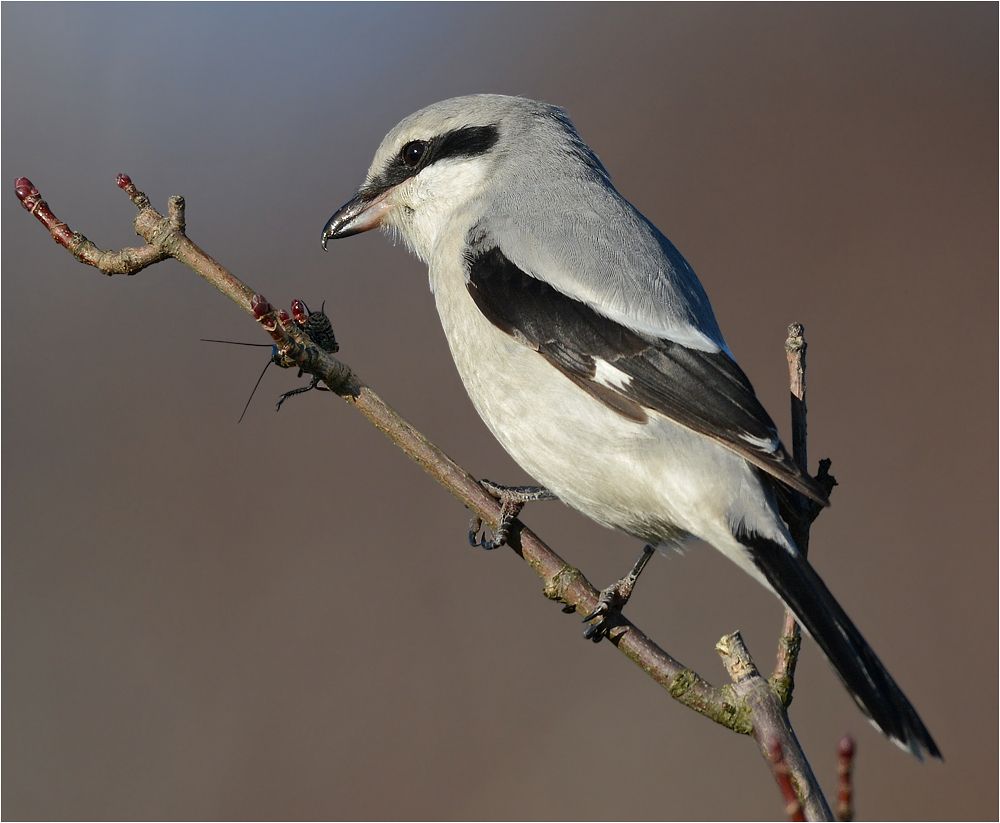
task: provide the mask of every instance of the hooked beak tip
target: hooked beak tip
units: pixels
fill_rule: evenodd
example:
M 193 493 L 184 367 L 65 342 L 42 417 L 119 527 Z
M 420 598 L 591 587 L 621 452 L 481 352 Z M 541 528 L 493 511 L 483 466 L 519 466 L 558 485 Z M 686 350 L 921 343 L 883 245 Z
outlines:
M 322 236 L 322 246 L 326 251 L 328 240 L 351 236 L 381 226 L 383 219 L 392 207 L 386 201 L 386 191 L 373 199 L 359 192 L 355 197 L 335 213 L 329 220 L 324 228 Z

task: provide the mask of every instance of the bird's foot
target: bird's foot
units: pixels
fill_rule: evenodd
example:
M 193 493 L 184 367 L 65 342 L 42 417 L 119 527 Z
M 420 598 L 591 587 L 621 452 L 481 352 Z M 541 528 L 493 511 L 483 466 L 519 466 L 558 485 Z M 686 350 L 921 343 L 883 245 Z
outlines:
M 469 530 L 469 542 L 474 547 L 480 547 L 486 550 L 493 550 L 504 545 L 515 520 L 526 503 L 539 500 L 557 499 L 555 494 L 540 486 L 506 487 L 485 479 L 479 483 L 487 492 L 501 503 L 501 511 L 499 521 L 491 539 L 487 539 L 485 533 L 480 541 L 478 534 L 484 525 L 482 519 L 477 516 L 471 520 Z
M 584 623 L 596 620 L 584 633 L 584 638 L 597 643 L 606 637 L 615 624 L 630 597 L 639 576 L 655 550 L 652 546 L 646 545 L 630 573 L 614 584 L 603 589 L 599 595 L 597 608 L 582 619 Z M 571 611 L 573 607 L 566 607 L 563 611 Z

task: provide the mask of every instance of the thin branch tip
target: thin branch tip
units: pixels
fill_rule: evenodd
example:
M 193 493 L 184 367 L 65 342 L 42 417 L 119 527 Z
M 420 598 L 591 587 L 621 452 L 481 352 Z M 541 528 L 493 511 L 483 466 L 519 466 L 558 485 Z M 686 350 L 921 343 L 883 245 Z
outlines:
M 853 799 L 853 775 L 856 747 L 854 739 L 850 735 L 844 734 L 838 745 L 838 781 L 836 819 L 848 823 L 854 819 L 855 813 Z
M 782 793 L 786 806 L 786 815 L 790 821 L 804 821 L 806 817 L 802 804 L 793 782 L 790 768 L 785 758 L 782 744 L 776 737 L 768 741 L 766 746 L 769 765 Z
M 116 177 L 116 184 L 125 191 L 134 204 L 140 211 L 146 209 L 150 208 L 150 202 L 146 194 L 138 189 L 127 174 L 118 174 Z

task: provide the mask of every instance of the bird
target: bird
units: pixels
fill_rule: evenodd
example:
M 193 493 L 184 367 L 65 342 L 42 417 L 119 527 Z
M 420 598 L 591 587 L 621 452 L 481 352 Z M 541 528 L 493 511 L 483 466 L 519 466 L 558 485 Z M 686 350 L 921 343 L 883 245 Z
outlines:
M 603 592 L 595 617 L 602 628 L 613 608 L 622 606 L 653 549 L 668 550 L 698 538 L 715 547 L 783 601 L 819 646 L 862 711 L 893 742 L 919 759 L 942 755 L 915 709 L 793 540 L 782 514 L 799 494 L 819 506 L 829 505 L 827 490 L 794 463 L 724 339 L 705 290 L 690 265 L 670 241 L 617 191 L 606 169 L 560 107 L 519 97 L 482 93 L 445 100 L 406 117 L 382 140 L 360 189 L 325 223 L 321 244 L 381 227 L 428 266 L 430 287 L 453 359 L 472 403 L 497 440 L 525 471 L 543 485 L 524 499 L 554 496 L 597 522 L 645 541 L 644 551 L 629 577 Z

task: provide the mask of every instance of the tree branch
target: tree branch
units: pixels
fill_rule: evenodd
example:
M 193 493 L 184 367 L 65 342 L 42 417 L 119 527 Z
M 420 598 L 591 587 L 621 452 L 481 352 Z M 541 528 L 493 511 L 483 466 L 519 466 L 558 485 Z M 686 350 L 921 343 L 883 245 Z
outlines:
M 805 357 L 807 345 L 804 338 L 804 327 L 794 322 L 789 327 L 785 346 L 789 370 L 790 384 L 793 460 L 808 474 Z M 770 681 L 772 688 L 778 693 L 785 708 L 791 703 L 794 686 L 794 675 L 801 644 L 801 632 L 793 613 L 786 608 L 779 638 L 776 667 Z M 792 537 L 803 556 L 807 556 L 811 524 L 822 510 L 819 505 L 799 495 L 797 499 L 796 516 L 789 519 L 788 525 Z M 829 495 L 837 481 L 829 474 L 830 460 L 820 460 L 820 469 L 816 479 L 826 490 Z
M 786 804 L 786 815 L 790 821 L 802 821 L 806 819 L 802 805 L 791 779 L 790 769 L 785 759 L 781 745 L 778 741 L 773 741 L 772 745 L 768 747 L 769 753 L 769 762 Z
M 126 175 L 118 175 L 117 182 L 140 212 L 133 222 L 137 234 L 147 242 L 142 248 L 105 252 L 57 218 L 27 178 L 17 178 L 14 191 L 21 202 L 76 259 L 109 275 L 132 274 L 169 256 L 186 265 L 256 318 L 278 346 L 275 362 L 284 367 L 297 367 L 315 376 L 352 405 L 474 513 L 495 528 L 499 522 L 502 507 L 480 484 L 398 415 L 348 367 L 315 343 L 291 315 L 277 309 L 201 250 L 185 235 L 184 198 L 169 197 L 167 218 L 160 215 Z M 735 685 L 716 688 L 661 649 L 625 617 L 617 615 L 608 640 L 680 702 L 734 731 L 755 736 L 766 760 L 771 764 L 770 741 L 779 740 L 792 784 L 796 785 L 809 819 L 831 819 L 830 812 L 792 730 L 782 704 L 772 687 L 760 676 L 738 634 L 720 640 L 720 648 Z M 516 520 L 506 542 L 542 577 L 546 597 L 563 603 L 580 613 L 590 613 L 596 607 L 598 593 L 581 572 L 564 561 L 521 522 Z M 781 675 L 790 682 L 794 666 L 794 654 L 789 654 Z M 804 417 L 802 424 L 802 452 L 804 460 Z
M 786 780 L 793 785 L 798 796 L 798 804 L 809 820 L 833 820 L 832 814 L 792 728 L 781 700 L 776 692 L 760 674 L 753 662 L 739 632 L 721 638 L 716 647 L 733 681 L 738 702 L 747 706 L 753 735 L 763 756 L 775 775 L 780 787 L 784 790 Z M 782 763 L 779 774 L 778 758 Z
M 855 742 L 849 735 L 845 735 L 841 740 L 838 747 L 838 784 L 836 820 L 848 823 L 854 820 L 853 790 L 852 779 L 856 749 Z

